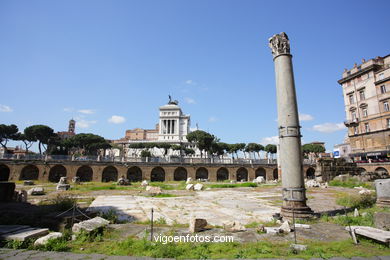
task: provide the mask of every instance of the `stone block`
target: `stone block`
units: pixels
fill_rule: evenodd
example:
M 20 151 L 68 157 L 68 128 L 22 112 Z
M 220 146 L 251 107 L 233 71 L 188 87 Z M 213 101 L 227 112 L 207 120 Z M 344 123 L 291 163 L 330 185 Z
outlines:
M 189 177 L 188 179 L 187 177 L 186 184 L 189 184 L 193 181 L 191 177 Z
M 192 218 L 190 219 L 189 228 L 189 232 L 192 233 L 203 231 L 207 225 L 207 220 L 205 219 L 196 218 Z
M 18 230 L 14 232 L 10 233 L 5 233 L 7 234 L 0 235 L 0 238 L 4 240 L 11 240 L 24 241 L 31 238 L 34 238 L 43 236 L 49 233 L 49 230 L 46 228 L 26 228 L 24 229 Z
M 261 184 L 266 182 L 265 178 L 263 176 L 259 176 L 253 180 L 253 183 Z
M 54 232 L 50 233 L 45 236 L 41 237 L 34 242 L 34 246 L 45 245 L 49 242 L 50 239 L 57 239 L 62 237 L 63 235 L 62 233 L 58 232 Z
M 265 232 L 268 234 L 277 234 L 281 233 L 280 228 L 278 227 L 265 227 Z
M 279 228 L 280 232 L 285 233 L 290 233 L 292 230 L 290 226 L 288 221 L 284 221 L 280 227 Z
M 146 180 L 144 180 L 141 182 L 141 186 L 144 187 L 148 186 L 149 184 L 150 183 Z
M 35 187 L 33 188 L 29 190 L 28 189 L 28 193 L 27 191 L 28 195 L 34 195 L 32 196 L 39 195 L 43 195 L 45 194 L 44 189 L 43 187 Z
M 245 226 L 240 223 L 241 222 L 235 221 L 230 221 L 228 222 L 224 222 L 223 224 L 223 228 L 227 231 L 231 232 L 235 232 L 246 231 L 246 230 Z
M 380 206 L 385 206 L 390 207 L 390 179 L 378 179 L 380 180 L 375 180 L 375 184 L 377 199 L 377 204 Z
M 14 196 L 15 188 L 15 183 L 13 182 L 0 182 L 0 202 L 3 202 L 12 201 Z
M 194 189 L 195 191 L 199 191 L 203 189 L 204 185 L 199 183 L 198 183 L 194 185 Z
M 187 184 L 186 186 L 186 190 L 194 190 L 194 184 Z
M 96 217 L 91 219 L 77 223 L 73 225 L 72 230 L 74 233 L 78 233 L 82 231 L 90 232 L 99 228 L 107 226 L 110 222 L 100 217 Z
M 292 250 L 299 251 L 303 251 L 307 250 L 307 246 L 305 245 L 295 244 L 291 244 L 290 247 Z
M 374 223 L 377 228 L 390 231 L 390 212 L 379 212 L 374 214 Z
M 162 193 L 162 189 L 160 187 L 148 186 L 147 186 L 145 190 L 150 194 L 153 195 L 158 195 Z
M 30 180 L 25 180 L 23 183 L 23 185 L 28 186 L 34 185 L 34 181 Z
M 59 184 L 56 186 L 56 190 L 59 191 L 65 191 L 70 189 L 70 184 Z

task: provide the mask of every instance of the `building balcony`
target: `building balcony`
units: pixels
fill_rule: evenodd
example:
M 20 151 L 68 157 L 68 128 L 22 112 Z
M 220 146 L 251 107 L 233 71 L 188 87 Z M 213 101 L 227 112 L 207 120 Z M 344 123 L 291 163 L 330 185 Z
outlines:
M 354 118 L 356 119 L 348 120 L 344 121 L 344 123 L 346 127 L 356 126 L 360 123 L 359 122 L 358 118 Z

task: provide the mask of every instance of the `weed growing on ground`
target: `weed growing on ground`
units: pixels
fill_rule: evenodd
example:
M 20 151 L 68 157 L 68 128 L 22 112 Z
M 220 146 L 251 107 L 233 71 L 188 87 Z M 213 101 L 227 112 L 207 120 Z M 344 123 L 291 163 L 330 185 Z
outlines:
M 54 205 L 56 211 L 65 211 L 71 208 L 76 204 L 77 200 L 77 199 L 71 196 L 64 195 L 58 194 L 57 196 L 50 200 L 50 204 Z
M 117 224 L 118 222 L 118 215 L 116 211 L 112 209 L 107 210 L 109 211 L 101 212 L 99 213 L 100 217 L 101 217 L 107 220 L 111 223 Z
M 364 194 L 352 195 L 350 194 L 344 195 L 340 197 L 336 200 L 336 203 L 342 206 L 348 207 L 351 208 L 357 208 L 359 209 L 372 207 L 375 204 L 376 200 L 376 195 L 372 193 L 373 194 Z
M 365 188 L 371 189 L 373 188 L 373 184 L 369 182 L 361 182 L 357 180 L 352 178 L 349 178 L 345 181 L 336 180 L 332 180 L 329 182 L 329 186 L 337 186 L 341 187 L 352 188 L 361 186 Z

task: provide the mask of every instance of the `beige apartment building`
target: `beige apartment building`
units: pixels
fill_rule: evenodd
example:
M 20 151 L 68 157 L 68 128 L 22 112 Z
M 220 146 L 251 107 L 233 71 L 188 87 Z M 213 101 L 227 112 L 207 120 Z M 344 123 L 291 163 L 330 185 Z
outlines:
M 361 64 L 355 64 L 353 68 L 349 70 L 345 69 L 341 79 L 337 82 L 342 86 L 345 106 L 346 119 L 345 124 L 348 128 L 348 142 L 351 147 L 351 152 L 350 156 L 357 160 L 374 160 L 385 161 L 390 158 L 390 55 L 374 58 L 367 61 L 363 59 Z

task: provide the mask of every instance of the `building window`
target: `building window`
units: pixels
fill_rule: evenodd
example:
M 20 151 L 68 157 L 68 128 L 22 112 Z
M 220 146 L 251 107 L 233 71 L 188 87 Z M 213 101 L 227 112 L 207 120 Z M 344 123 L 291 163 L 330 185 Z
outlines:
M 355 135 L 358 134 L 358 127 L 355 126 L 354 129 L 354 133 Z
M 360 90 L 362 91 L 359 91 L 360 100 L 365 100 L 365 94 L 364 90 Z
M 381 87 L 380 85 L 381 92 L 382 94 L 386 93 L 386 87 L 387 86 L 383 85 Z
M 378 75 L 378 79 L 380 80 L 384 79 L 384 73 L 382 73 Z
M 386 120 L 387 128 L 390 128 L 390 118 L 389 118 L 387 119 Z
M 363 117 L 367 117 L 368 115 L 368 113 L 367 108 L 362 108 L 362 113 Z
M 351 95 L 349 95 L 349 102 L 350 104 L 354 104 L 355 102 L 354 101 L 354 97 L 351 93 Z
M 386 112 L 390 111 L 388 101 L 387 101 L 383 103 L 384 109 L 385 113 Z
M 357 117 L 356 116 L 356 111 L 352 111 L 351 114 L 352 121 L 355 121 Z
M 366 133 L 370 132 L 370 130 L 369 123 L 365 123 L 365 131 Z

